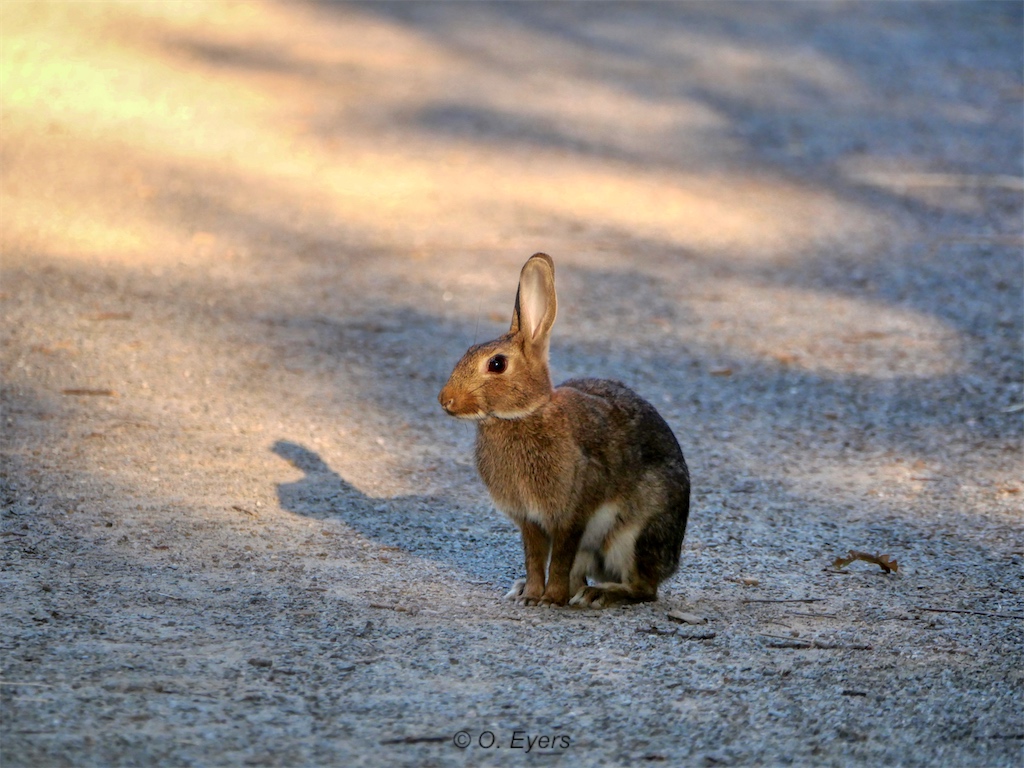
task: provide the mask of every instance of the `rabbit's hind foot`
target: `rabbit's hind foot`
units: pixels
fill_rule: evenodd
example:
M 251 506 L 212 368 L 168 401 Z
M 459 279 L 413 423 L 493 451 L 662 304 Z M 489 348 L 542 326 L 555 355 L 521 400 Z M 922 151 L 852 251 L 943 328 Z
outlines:
M 601 583 L 596 585 L 584 586 L 569 600 L 569 605 L 586 608 L 605 608 L 621 603 L 632 603 L 653 601 L 657 599 L 655 590 L 645 586 L 637 585 L 633 586 L 621 583 Z

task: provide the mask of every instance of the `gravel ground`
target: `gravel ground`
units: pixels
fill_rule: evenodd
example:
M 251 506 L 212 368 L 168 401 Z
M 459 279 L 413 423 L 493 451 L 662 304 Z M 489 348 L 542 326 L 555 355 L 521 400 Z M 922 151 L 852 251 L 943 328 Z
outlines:
M 49 3 L 2 3 L 2 198 L 2 761 L 4 766 L 460 765 L 553 764 L 1019 766 L 1024 759 L 1024 533 L 1022 462 L 1022 120 L 1024 28 L 1020 3 L 348 4 L 303 2 Z M 551 355 L 557 379 L 593 375 L 620 378 L 656 404 L 678 435 L 693 472 L 694 503 L 680 570 L 654 603 L 601 611 L 515 607 L 499 598 L 523 569 L 515 528 L 492 508 L 472 466 L 473 429 L 444 416 L 435 395 L 465 348 L 506 328 L 521 262 L 537 249 L 555 257 L 561 298 Z M 897 558 L 897 574 L 860 561 L 838 571 L 831 563 L 852 548 Z M 702 616 L 706 624 L 675 624 L 670 610 Z

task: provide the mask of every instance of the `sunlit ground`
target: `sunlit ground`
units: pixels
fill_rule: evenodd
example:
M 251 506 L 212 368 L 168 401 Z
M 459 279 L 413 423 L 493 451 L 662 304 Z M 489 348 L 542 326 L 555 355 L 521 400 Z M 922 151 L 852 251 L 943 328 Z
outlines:
M 169 275 L 185 313 L 255 290 L 272 314 L 309 298 L 321 313 L 332 306 L 332 281 L 344 275 L 363 286 L 420 286 L 424 305 L 410 310 L 470 324 L 503 322 L 516 263 L 536 249 L 558 257 L 577 303 L 589 300 L 588 275 L 644 274 L 656 300 L 678 312 L 650 309 L 652 293 L 621 291 L 593 300 L 616 311 L 564 312 L 565 341 L 589 349 L 640 346 L 678 349 L 679 361 L 697 358 L 723 380 L 755 371 L 805 373 L 825 382 L 933 382 L 969 371 L 973 338 L 947 314 L 884 292 L 886 262 L 947 251 L 962 242 L 1001 247 L 1020 242 L 1015 228 L 930 232 L 908 205 L 932 206 L 951 217 L 984 211 L 991 188 L 1017 191 L 1020 169 L 960 176 L 930 159 L 857 142 L 803 174 L 775 161 L 737 124 L 736 105 L 814 117 L 832 111 L 848 133 L 875 103 L 877 87 L 817 48 L 773 44 L 780 29 L 766 12 L 763 42 L 666 24 L 638 47 L 611 20 L 596 17 L 574 41 L 557 20 L 531 26 L 511 15 L 503 26 L 492 23 L 492 9 L 466 6 L 458 17 L 432 22 L 440 8 L 257 2 L 124 4 L 7 2 L 2 8 L 3 236 L 4 269 L 104 270 L 116 281 Z M 892 120 L 908 120 L 923 109 L 965 125 L 982 125 L 1004 113 L 916 97 L 892 100 Z M 231 353 L 221 339 L 180 337 L 170 341 L 174 361 Z M 369 374 L 348 394 L 388 423 L 409 423 L 401 409 L 363 392 Z M 819 150 L 796 121 L 775 147 L 795 162 Z M 251 379 L 246 385 L 270 398 L 275 384 Z M 998 84 L 1007 99 L 1020 98 L 1018 81 Z M 890 196 L 888 207 L 871 201 L 872 187 Z

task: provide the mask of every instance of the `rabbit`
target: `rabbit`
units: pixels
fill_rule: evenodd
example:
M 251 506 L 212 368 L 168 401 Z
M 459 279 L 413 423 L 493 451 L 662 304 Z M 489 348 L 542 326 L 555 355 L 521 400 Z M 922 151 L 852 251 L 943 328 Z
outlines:
M 496 506 L 515 522 L 522 534 L 527 578 L 517 580 L 506 597 L 524 605 L 603 607 L 619 603 L 657 600 L 657 586 L 677 570 L 689 511 L 690 481 L 686 462 L 673 432 L 653 406 L 618 381 L 574 378 L 554 388 L 548 366 L 549 341 L 557 310 L 553 259 L 537 252 L 523 266 L 509 332 L 495 340 L 472 346 L 456 365 L 437 398 L 447 415 L 477 422 L 475 464 Z

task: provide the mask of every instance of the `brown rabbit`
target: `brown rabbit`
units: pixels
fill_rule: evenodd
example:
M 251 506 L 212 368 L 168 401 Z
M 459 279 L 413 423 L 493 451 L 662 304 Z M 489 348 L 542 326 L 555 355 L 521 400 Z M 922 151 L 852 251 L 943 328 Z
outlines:
M 526 580 L 517 580 L 507 597 L 527 605 L 575 605 L 601 607 L 621 601 L 655 601 L 658 585 L 677 569 L 688 516 L 690 487 L 687 465 L 673 433 L 654 407 L 619 382 L 596 379 L 573 379 L 556 388 L 551 383 L 548 364 L 549 338 L 556 314 L 553 260 L 538 252 L 523 265 L 510 331 L 496 340 L 471 347 L 459 361 L 438 397 L 441 405 L 451 416 L 477 421 L 476 466 L 494 501 L 521 529 L 526 559 Z

